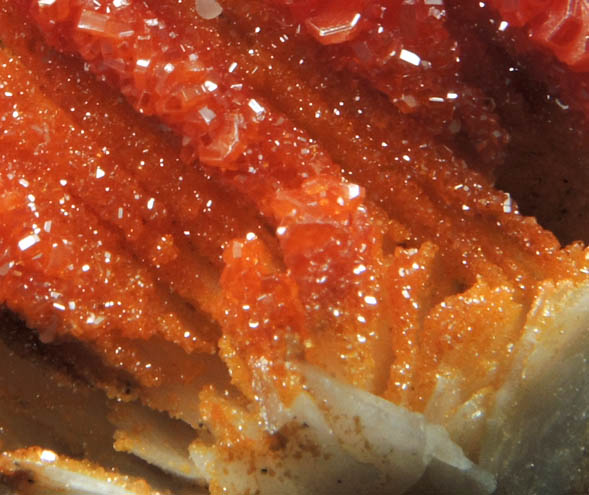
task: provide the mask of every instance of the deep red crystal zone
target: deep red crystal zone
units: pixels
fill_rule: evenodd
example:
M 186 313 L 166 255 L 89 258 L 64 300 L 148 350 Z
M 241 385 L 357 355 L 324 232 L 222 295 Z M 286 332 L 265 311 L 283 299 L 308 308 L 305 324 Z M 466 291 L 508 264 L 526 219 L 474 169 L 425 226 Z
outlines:
M 339 65 L 355 71 L 367 78 L 402 110 L 418 114 L 426 112 L 433 128 L 447 129 L 455 115 L 460 118 L 482 159 L 491 163 L 502 159 L 502 149 L 509 140 L 496 115 L 485 106 L 485 97 L 473 88 L 465 87 L 456 76 L 460 71 L 460 53 L 445 26 L 446 13 L 444 2 L 387 2 L 367 0 L 348 3 L 334 2 L 267 0 L 288 8 L 296 20 L 306 26 L 309 33 L 321 43 L 330 46 Z M 492 0 L 487 4 L 501 15 L 494 26 L 501 33 L 507 31 L 510 43 L 525 60 L 531 58 L 531 64 L 539 66 L 537 72 L 549 84 L 550 89 L 574 107 L 589 115 L 589 8 L 585 0 Z M 420 59 L 431 63 L 437 70 L 425 72 L 421 66 L 411 72 L 399 66 L 397 54 L 402 48 L 419 55 Z M 459 101 L 442 101 L 444 94 L 441 89 L 453 87 L 452 91 L 462 96 Z M 490 20 L 481 15 L 477 22 L 484 24 Z M 479 2 L 480 11 L 488 2 Z M 447 57 L 453 50 L 455 57 Z M 422 92 L 416 92 L 415 87 L 420 87 Z
M 188 161 L 197 158 L 207 165 L 236 169 L 235 160 L 243 152 L 245 139 L 241 138 L 254 126 L 255 112 L 245 112 L 243 105 L 247 104 L 241 92 L 235 94 L 231 87 L 225 87 L 215 94 L 220 82 L 213 76 L 211 67 L 195 56 L 187 54 L 184 47 L 170 36 L 168 30 L 140 3 L 116 7 L 114 3 L 96 4 L 85 2 L 59 0 L 50 4 L 33 2 L 31 12 L 50 44 L 61 50 L 79 54 L 93 66 L 93 70 L 104 80 L 117 87 L 138 111 L 146 115 L 157 115 L 183 136 Z M 244 120 L 244 116 L 250 116 L 249 121 Z
M 501 162 L 509 136 L 481 91 L 464 83 L 461 78 L 460 50 L 456 41 L 446 28 L 446 10 L 443 1 L 389 2 L 367 0 L 352 2 L 291 2 L 268 0 L 287 7 L 296 21 L 302 23 L 310 34 L 325 47 L 331 63 L 338 70 L 346 69 L 361 76 L 389 98 L 401 112 L 414 116 L 419 123 L 435 134 L 440 134 L 450 139 L 461 130 L 467 134 L 481 161 L 493 166 Z
M 413 2 L 408 6 L 404 1 L 388 2 L 365 0 L 344 3 L 335 1 L 321 2 L 314 0 L 299 2 L 292 2 L 288 0 L 269 0 L 289 7 L 296 18 L 303 22 L 311 34 L 324 44 L 334 44 L 351 41 L 360 37 L 376 25 L 381 25 L 384 30 L 393 31 L 408 21 L 405 31 L 417 31 L 414 27 L 432 15 L 432 6 L 443 12 L 443 2 Z M 517 27 L 526 27 L 530 37 L 536 42 L 549 48 L 562 61 L 575 70 L 587 72 L 589 68 L 589 54 L 587 42 L 589 31 L 589 7 L 584 0 L 491 0 L 490 4 L 499 11 L 505 22 Z M 405 10 L 414 11 L 407 17 Z M 435 34 L 430 31 L 427 35 Z
M 524 27 L 532 41 L 549 49 L 560 60 L 577 72 L 589 72 L 589 46 L 587 42 L 589 34 L 589 6 L 585 0 L 523 0 L 516 2 L 501 0 L 493 0 L 490 4 L 497 9 L 505 21 L 516 27 Z

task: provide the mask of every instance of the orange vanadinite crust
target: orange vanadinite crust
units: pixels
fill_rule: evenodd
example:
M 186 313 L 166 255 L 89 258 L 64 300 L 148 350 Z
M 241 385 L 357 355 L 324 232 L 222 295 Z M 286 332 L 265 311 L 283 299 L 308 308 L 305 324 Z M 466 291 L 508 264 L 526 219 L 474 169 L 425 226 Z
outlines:
M 28 325 L 38 329 L 42 340 L 49 341 L 69 335 L 87 342 L 113 366 L 128 367 L 142 384 L 151 385 L 161 383 L 166 376 L 173 376 L 174 381 L 188 379 L 204 370 L 184 369 L 182 359 L 164 369 L 160 357 L 145 354 L 141 349 L 144 342 L 169 340 L 187 351 L 215 352 L 218 335 L 215 327 L 179 301 L 160 285 L 148 262 L 143 265 L 127 250 L 120 234 L 95 214 L 101 203 L 99 191 L 91 186 L 105 162 L 89 163 L 91 171 L 81 166 L 78 157 L 85 151 L 91 152 L 84 144 L 84 133 L 34 89 L 29 76 L 17 60 L 2 51 L 0 55 L 0 79 L 2 87 L 0 102 L 0 120 L 7 131 L 1 137 L 3 166 L 0 176 L 2 187 L 2 219 L 0 223 L 2 242 L 2 280 L 0 298 L 12 309 L 24 317 Z M 81 200 L 93 196 L 94 204 Z
M 238 209 L 229 208 L 224 200 L 232 192 L 191 165 L 186 167 L 178 160 L 180 140 L 165 130 L 158 122 L 142 119 L 131 111 L 122 98 L 88 74 L 86 67 L 77 60 L 59 55 L 45 45 L 37 29 L 23 21 L 23 6 L 19 7 L 12 2 L 5 2 L 2 6 L 1 28 L 3 41 L 30 72 L 30 78 L 44 95 L 65 113 L 70 121 L 85 133 L 87 140 L 102 154 L 100 158 L 106 179 L 117 180 L 119 188 L 101 196 L 103 202 L 112 202 L 114 209 L 109 210 L 114 219 L 118 220 L 118 207 L 120 183 L 129 183 L 128 189 L 140 188 L 166 206 L 166 217 L 174 222 L 187 242 L 193 245 L 199 255 L 220 268 L 223 246 L 230 239 L 250 230 L 258 232 L 263 227 L 250 219 L 256 213 L 250 205 L 241 202 Z M 123 209 L 122 222 L 126 221 L 127 212 Z M 129 230 L 125 235 L 132 236 L 135 230 Z M 31 2 L 21 2 L 28 7 Z
M 480 160 L 492 166 L 501 163 L 509 136 L 501 127 L 498 117 L 482 91 L 462 83 L 460 76 L 460 47 L 445 27 L 446 13 L 444 2 L 386 2 L 371 0 L 356 2 L 308 2 L 304 9 L 301 3 L 281 2 L 289 7 L 295 18 L 305 26 L 308 32 L 322 44 L 330 46 L 324 52 L 336 69 L 344 68 L 363 77 L 390 99 L 401 112 L 414 116 L 419 123 L 434 133 L 445 135 L 447 140 L 461 132 L 466 133 Z
M 537 279 L 545 278 L 549 273 L 520 272 L 524 262 L 535 265 L 540 261 L 549 270 L 551 265 L 561 271 L 562 264 L 552 265 L 558 244 L 552 235 L 516 213 L 516 207 L 505 194 L 492 189 L 486 179 L 471 171 L 411 118 L 397 113 L 373 92 L 367 92 L 361 82 L 344 73 L 336 75 L 323 51 L 302 34 L 296 25 L 274 10 L 264 11 L 265 1 L 245 4 L 238 2 L 231 3 L 227 15 L 231 22 L 219 21 L 219 31 L 232 41 L 233 23 L 246 26 L 248 35 L 222 47 L 227 67 L 236 66 L 234 72 L 252 84 L 258 92 L 271 95 L 274 101 L 302 127 L 308 129 L 344 170 L 348 178 L 366 187 L 367 197 L 385 210 L 389 217 L 408 226 L 413 245 L 432 239 L 441 247 L 441 255 L 455 279 L 467 284 L 474 283 L 473 274 L 479 273 L 491 264 L 498 265 L 513 278 L 521 277 L 521 286 L 527 288 Z M 212 28 L 197 18 L 187 4 L 170 7 L 154 2 L 153 6 L 187 39 L 194 40 Z M 191 26 L 181 31 L 188 18 Z M 238 43 L 247 43 L 247 51 Z M 256 14 L 246 14 L 250 8 Z
M 421 410 L 433 389 L 439 365 L 461 374 L 475 357 L 471 381 L 481 387 L 498 383 L 501 366 L 509 360 L 509 345 L 518 338 L 519 326 L 541 280 L 578 276 L 583 254 L 578 246 L 562 252 L 555 237 L 519 214 L 507 195 L 493 189 L 486 178 L 472 171 L 432 134 L 431 122 L 395 111 L 395 88 L 382 87 L 387 71 L 404 67 L 397 59 L 391 67 L 357 64 L 347 43 L 369 40 L 378 33 L 378 22 L 334 41 L 335 46 L 322 47 L 291 23 L 275 23 L 266 15 L 275 8 L 257 1 L 265 25 L 251 40 L 222 19 L 210 22 L 194 16 L 193 3 L 71 0 L 4 2 L 1 23 L 6 25 L 8 50 L 3 51 L 1 111 L 5 130 L 0 154 L 9 166 L 2 172 L 3 210 L 10 213 L 2 223 L 2 299 L 49 339 L 53 332 L 99 341 L 111 334 L 131 339 L 161 336 L 189 352 L 217 350 L 231 371 L 233 380 L 248 398 L 264 395 L 264 373 L 286 391 L 297 386 L 283 362 L 303 358 L 356 385 Z M 467 95 L 471 88 L 457 80 L 453 69 L 434 67 L 432 90 Z M 345 19 L 347 12 L 300 5 L 295 15 L 315 26 Z M 27 26 L 23 37 L 8 23 L 26 10 L 50 45 L 81 63 L 49 50 Z M 457 51 L 434 16 L 421 27 L 432 31 L 453 68 Z M 161 121 L 146 121 L 83 71 L 90 72 L 122 94 L 137 112 Z M 46 56 L 63 92 L 44 87 L 50 80 L 41 74 Z M 493 133 L 492 111 L 477 106 L 486 123 L 471 132 Z M 89 319 L 99 305 L 112 300 L 100 321 Z M 362 83 L 360 76 L 388 95 L 386 99 Z M 333 67 L 353 71 L 338 80 Z M 274 44 L 278 35 L 301 42 Z M 240 9 L 228 2 L 228 17 Z M 89 122 L 76 109 L 87 109 Z M 421 80 L 411 67 L 407 74 Z
M 309 137 L 249 94 L 248 90 L 207 61 L 201 48 L 196 56 L 193 48 L 176 43 L 163 23 L 141 4 L 119 7 L 110 4 L 99 7 L 91 3 L 83 7 L 76 3 L 57 2 L 48 7 L 40 5 L 34 14 L 52 42 L 59 47 L 80 52 L 94 71 L 117 86 L 142 113 L 156 114 L 183 135 L 187 147 L 194 147 L 199 159 L 209 165 L 231 170 L 223 175 L 278 224 L 279 241 L 293 246 L 283 246 L 284 260 L 298 286 L 309 317 L 305 323 L 319 335 L 330 335 L 329 348 L 341 341 L 337 356 L 355 363 L 354 370 L 366 371 L 355 378 L 351 369 L 334 370 L 339 375 L 372 388 L 376 366 L 367 345 L 358 347 L 355 325 L 365 325 L 369 329 L 362 338 L 368 343 L 380 339 L 380 331 L 375 330 L 387 319 L 377 317 L 382 302 L 379 272 L 382 268 L 376 248 L 379 240 L 378 235 L 370 233 L 374 215 L 361 204 L 362 192 L 360 187 L 345 182 L 337 169 Z M 309 244 L 322 229 L 324 238 L 341 230 L 341 239 L 335 238 L 331 248 L 326 250 L 320 269 L 323 273 L 314 273 L 313 264 L 318 261 L 304 252 L 298 256 L 289 230 L 297 224 L 305 226 L 298 233 L 300 240 Z M 334 295 L 341 308 L 319 305 L 315 286 Z M 329 315 L 342 312 L 341 324 L 326 332 Z M 366 271 L 366 275 L 356 275 L 361 282 L 353 285 L 348 282 L 355 270 Z M 264 339 L 264 332 L 258 332 L 257 340 L 263 340 L 265 349 L 273 346 L 272 339 Z M 238 349 L 246 344 L 237 333 L 235 345 Z M 324 348 L 313 361 L 321 361 L 327 353 Z M 343 255 L 343 264 L 333 255 L 339 250 Z M 269 320 L 270 325 L 280 329 L 281 322 Z M 220 153 L 215 159 L 211 153 L 214 147 Z M 288 256 L 290 249 L 296 251 L 291 260 Z M 224 141 L 227 147 L 224 151 L 218 148 Z M 147 42 L 150 51 L 141 52 Z M 296 304 L 292 297 L 288 304 Z

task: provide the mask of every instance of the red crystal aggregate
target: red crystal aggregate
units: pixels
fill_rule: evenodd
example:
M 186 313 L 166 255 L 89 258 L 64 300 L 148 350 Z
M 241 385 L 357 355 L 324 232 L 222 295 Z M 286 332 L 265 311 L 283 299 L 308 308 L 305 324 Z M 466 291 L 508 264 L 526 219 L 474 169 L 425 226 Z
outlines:
M 499 0 L 492 0 L 491 5 L 496 8 L 507 23 L 518 27 L 525 26 L 530 39 L 539 45 L 547 47 L 560 60 L 576 71 L 589 73 L 589 51 L 587 41 L 589 34 L 589 7 L 584 0 L 566 0 L 542 1 L 526 0 L 519 2 L 514 2 Z
M 586 41 L 589 37 L 589 8 L 584 1 L 534 1 L 508 2 L 497 0 L 478 8 L 475 4 L 469 6 L 468 11 L 479 11 L 467 22 L 473 22 L 493 32 L 490 37 L 504 46 L 513 53 L 523 56 L 526 64 L 537 79 L 545 82 L 553 93 L 562 99 L 568 105 L 583 112 L 586 120 L 589 115 L 589 46 Z M 490 9 L 493 13 L 485 12 Z
M 321 2 L 312 8 L 303 10 L 298 2 L 279 2 L 289 7 L 293 14 L 321 44 L 330 45 L 327 54 L 331 64 L 339 70 L 344 68 L 365 78 L 377 89 L 385 94 L 402 112 L 412 115 L 436 134 L 444 134 L 449 138 L 461 131 L 466 133 L 477 151 L 479 158 L 491 165 L 501 162 L 504 148 L 509 138 L 488 100 L 480 90 L 464 84 L 460 77 L 460 48 L 445 26 L 446 9 L 443 1 L 391 2 L 366 0 L 353 3 Z M 346 20 L 352 28 L 345 30 L 340 26 Z M 333 32 L 338 33 L 334 39 Z
M 471 354 L 481 356 L 472 374 L 473 386 L 493 385 L 501 376 L 489 372 L 509 360 L 509 344 L 515 340 L 538 283 L 547 278 L 579 277 L 583 256 L 579 245 L 562 252 L 553 236 L 519 213 L 507 195 L 491 188 L 487 179 L 471 170 L 434 136 L 435 117 L 406 115 L 398 96 L 406 93 L 405 80 L 429 86 L 420 98 L 454 93 L 468 101 L 470 88 L 454 76 L 457 50 L 442 23 L 427 11 L 417 24 L 433 53 L 405 44 L 396 48 L 435 60 L 431 74 L 398 57 L 390 63 L 379 57 L 386 44 L 375 44 L 376 59 L 358 58 L 356 43 L 371 44 L 382 25 L 390 42 L 402 25 L 393 14 L 357 19 L 350 13 L 383 5 L 362 1 L 329 16 L 336 3 L 298 2 L 293 12 L 314 32 L 330 31 L 327 53 L 303 40 L 308 63 L 290 64 L 301 52 L 287 42 L 270 52 L 274 34 L 270 21 L 260 32 L 254 56 L 276 75 L 266 96 L 262 83 L 266 69 L 254 70 L 219 19 L 218 25 L 181 13 L 193 7 L 164 2 L 32 1 L 32 18 L 52 47 L 81 59 L 80 81 L 71 80 L 67 63 L 53 72 L 65 91 L 43 87 L 42 60 L 68 60 L 43 48 L 32 52 L 6 20 L 18 18 L 19 7 L 3 5 L 6 42 L 18 60 L 4 55 L 2 114 L 9 132 L 2 135 L 2 157 L 15 168 L 2 173 L 3 211 L 10 212 L 2 228 L 3 300 L 50 340 L 53 332 L 93 340 L 109 334 L 144 339 L 157 334 L 191 352 L 215 352 L 218 337 L 221 355 L 232 371 L 234 382 L 249 396 L 261 359 L 270 362 L 278 382 L 283 383 L 285 360 L 303 357 L 349 382 L 422 410 L 432 389 L 440 362 L 458 370 L 466 369 Z M 147 142 L 136 148 L 103 151 L 101 141 L 116 142 L 116 134 L 107 134 L 112 118 L 99 116 L 96 109 L 111 111 L 119 133 L 126 133 L 124 119 Z M 350 91 L 330 75 L 330 64 L 339 64 L 385 93 L 401 112 L 358 84 Z M 156 117 L 180 137 L 176 140 L 167 128 L 154 130 L 85 73 L 85 69 L 118 90 L 141 115 Z M 471 98 L 480 125 L 471 128 L 491 143 L 494 130 L 502 132 L 491 112 L 476 97 Z M 52 236 L 73 242 L 66 256 L 73 262 L 74 272 L 52 272 L 45 260 L 59 258 Z M 74 120 L 89 100 L 74 96 L 84 86 L 96 104 L 94 127 Z M 113 299 L 102 321 L 85 322 L 95 307 Z M 107 249 L 117 267 L 102 286 Z M 20 179 L 25 178 L 40 206 L 33 211 Z M 53 293 L 65 294 L 64 312 L 52 305 Z M 54 234 L 42 233 L 41 220 L 55 222 Z M 282 33 L 296 39 L 296 24 L 285 24 Z M 454 114 L 452 98 L 445 98 L 445 116 Z M 22 107 L 26 121 L 13 116 L 15 104 Z M 35 126 L 42 130 L 37 141 L 27 138 Z M 283 82 L 288 89 L 283 97 L 275 96 Z M 35 155 L 39 144 L 46 158 Z M 477 152 L 488 157 L 486 144 Z M 500 138 L 490 148 L 502 149 Z M 70 300 L 80 309 L 71 313 Z M 29 82 L 26 67 L 35 75 Z

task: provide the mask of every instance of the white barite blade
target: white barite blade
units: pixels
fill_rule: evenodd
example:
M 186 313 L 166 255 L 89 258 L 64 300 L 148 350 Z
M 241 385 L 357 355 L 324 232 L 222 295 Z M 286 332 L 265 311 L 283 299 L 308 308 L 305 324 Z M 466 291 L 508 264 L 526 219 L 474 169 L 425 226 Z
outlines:
M 164 414 L 156 412 L 138 404 L 120 404 L 115 407 L 109 418 L 116 427 L 114 448 L 118 451 L 130 453 L 163 470 L 176 476 L 194 481 L 202 485 L 206 484 L 205 476 L 201 469 L 189 459 L 188 447 L 197 435 L 195 431 L 187 425 Z
M 10 341 L 13 347 L 7 346 L 4 340 L 0 338 L 0 453 L 7 451 L 0 469 L 0 478 L 6 474 L 10 483 L 26 480 L 29 475 L 18 457 L 24 457 L 29 461 L 34 460 L 39 445 L 43 446 L 42 450 L 47 467 L 42 469 L 48 473 L 55 470 L 53 463 L 53 451 L 57 454 L 56 460 L 67 460 L 69 456 L 78 459 L 84 456 L 89 462 L 67 463 L 62 471 L 55 471 L 62 474 L 70 468 L 88 476 L 97 475 L 99 482 L 102 473 L 108 473 L 109 477 L 114 478 L 114 467 L 119 474 L 115 477 L 122 481 L 123 474 L 131 476 L 125 479 L 141 479 L 155 489 L 170 491 L 175 495 L 194 494 L 194 484 L 177 477 L 171 476 L 133 456 L 113 451 L 112 438 L 115 430 L 106 417 L 114 402 L 107 399 L 103 392 L 92 387 L 85 382 L 66 375 L 57 358 L 32 354 L 34 346 L 25 337 L 22 342 L 17 340 Z M 0 493 L 36 494 L 53 495 L 59 493 L 68 493 L 69 488 L 64 485 L 58 492 L 57 485 L 47 488 L 47 483 L 26 483 L 26 492 L 20 485 L 17 493 L 5 487 L 0 481 Z M 24 330 L 7 321 L 2 329 L 6 336 L 17 335 Z M 55 483 L 69 483 L 67 476 L 60 476 Z M 16 469 L 23 472 L 25 476 L 12 476 Z M 30 475 L 31 480 L 40 479 L 38 475 Z M 102 466 L 92 471 L 91 466 Z M 141 422 L 139 417 L 132 424 Z M 190 436 L 185 445 L 195 436 Z M 48 474 L 45 478 L 51 479 L 52 475 Z
M 511 374 L 497 394 L 495 405 L 489 417 L 487 431 L 481 455 L 481 465 L 497 474 L 500 494 L 536 494 L 589 493 L 589 461 L 586 454 L 589 438 L 589 284 L 577 285 L 568 280 L 556 285 L 549 283 L 544 284 L 527 319 L 523 335 L 516 349 L 515 363 Z
M 15 477 L 17 485 L 14 493 L 33 495 L 158 495 L 162 493 L 151 489 L 145 481 L 121 475 L 114 471 L 107 471 L 97 465 L 84 461 L 78 461 L 58 455 L 52 451 L 36 447 L 4 453 L 0 456 L 0 474 L 9 477 Z
M 139 394 L 142 403 L 152 409 L 164 412 L 176 419 L 180 420 L 198 430 L 202 421 L 198 397 L 201 390 L 207 387 L 212 386 L 220 390 L 232 390 L 231 379 L 226 366 L 218 356 L 196 353 L 187 355 L 182 351 L 173 356 L 168 356 L 170 366 L 174 366 L 179 359 L 184 360 L 180 365 L 184 369 L 190 369 L 199 370 L 194 377 L 185 382 L 181 381 L 165 380 L 158 386 L 143 387 Z
M 211 493 L 257 493 L 261 495 L 322 495 L 334 493 L 341 495 L 396 495 L 423 488 L 429 493 L 467 495 L 492 493 L 495 488 L 494 478 L 467 459 L 457 445 L 451 441 L 445 429 L 428 423 L 421 414 L 411 412 L 376 396 L 340 382 L 309 365 L 300 365 L 300 370 L 306 379 L 308 392 L 301 392 L 288 408 L 288 414 L 292 419 L 278 431 L 284 442 L 276 449 L 234 448 L 229 454 L 221 448 L 196 442 L 190 447 L 192 460 L 205 468 L 211 481 Z M 256 431 L 260 424 L 255 415 L 244 410 L 233 416 L 241 418 L 239 425 L 228 425 L 229 429 L 239 426 L 239 431 Z M 253 436 L 247 445 L 257 446 L 261 443 Z M 272 410 L 266 410 L 268 417 L 272 422 Z M 234 413 L 239 405 L 228 405 Z
M 383 491 L 378 469 L 374 466 L 359 461 L 343 449 L 327 423 L 322 410 L 310 395 L 302 392 L 290 406 L 295 419 L 284 427 L 286 444 L 276 451 L 257 451 L 231 457 L 224 456 L 216 447 L 195 443 L 191 448 L 191 454 L 195 463 L 205 466 L 211 478 L 211 492 L 215 494 L 226 493 L 230 494 L 255 493 L 262 495 L 323 495 L 335 493 L 339 495 L 383 495 L 390 492 Z
M 491 494 L 496 486 L 494 478 L 465 457 L 460 447 L 451 441 L 445 429 L 427 422 L 421 414 L 412 412 L 374 395 L 334 380 L 310 366 L 304 366 L 303 371 L 309 388 L 315 397 L 320 397 L 327 411 L 326 418 L 342 447 L 362 462 L 369 463 L 378 468 L 380 480 L 386 480 L 381 492 L 375 490 L 369 493 L 403 493 L 418 482 L 431 486 L 435 493 L 474 494 Z

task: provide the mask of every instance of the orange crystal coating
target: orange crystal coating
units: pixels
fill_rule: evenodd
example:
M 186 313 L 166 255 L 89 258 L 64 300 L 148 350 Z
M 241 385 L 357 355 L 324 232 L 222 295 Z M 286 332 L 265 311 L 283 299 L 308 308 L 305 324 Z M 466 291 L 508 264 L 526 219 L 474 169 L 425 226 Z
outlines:
M 348 43 L 371 40 L 380 25 L 367 23 L 329 40 L 328 51 L 304 38 L 302 48 L 286 43 L 272 55 L 277 26 L 268 21 L 257 38 L 254 64 L 232 40 L 229 28 L 196 18 L 189 5 L 158 2 L 60 0 L 3 3 L 2 22 L 10 51 L 2 52 L 0 109 L 5 129 L 1 154 L 7 166 L 0 174 L 2 189 L 2 299 L 48 339 L 69 334 L 91 342 L 108 338 L 147 339 L 157 335 L 191 353 L 219 353 L 233 373 L 234 382 L 246 396 L 255 396 L 255 373 L 268 371 L 288 389 L 285 361 L 303 358 L 356 385 L 417 409 L 425 407 L 441 363 L 460 373 L 476 364 L 472 377 L 481 386 L 498 384 L 506 363 L 538 284 L 547 279 L 583 277 L 584 255 L 579 245 L 563 251 L 553 236 L 519 213 L 507 194 L 494 190 L 485 177 L 471 170 L 421 121 L 405 114 L 360 81 L 362 77 L 379 90 L 400 65 L 375 67 L 350 59 Z M 348 10 L 331 19 L 327 9 L 310 3 L 294 12 L 315 29 L 325 30 L 330 21 L 350 26 Z M 436 90 L 465 96 L 471 90 L 443 67 L 433 75 Z M 10 25 L 28 10 L 47 42 L 68 56 L 48 50 L 34 30 Z M 444 53 L 452 67 L 456 52 L 441 24 L 424 24 L 449 48 Z M 329 64 L 356 65 L 345 81 L 355 81 L 353 89 L 339 83 Z M 121 93 L 136 111 L 160 120 L 146 121 L 86 73 L 90 72 Z M 47 88 L 42 71 L 44 56 L 53 62 L 52 74 L 62 91 Z M 284 24 L 283 35 L 296 39 L 296 26 Z M 263 92 L 268 72 L 273 76 L 268 95 Z M 22 28 L 34 48 L 19 40 Z

